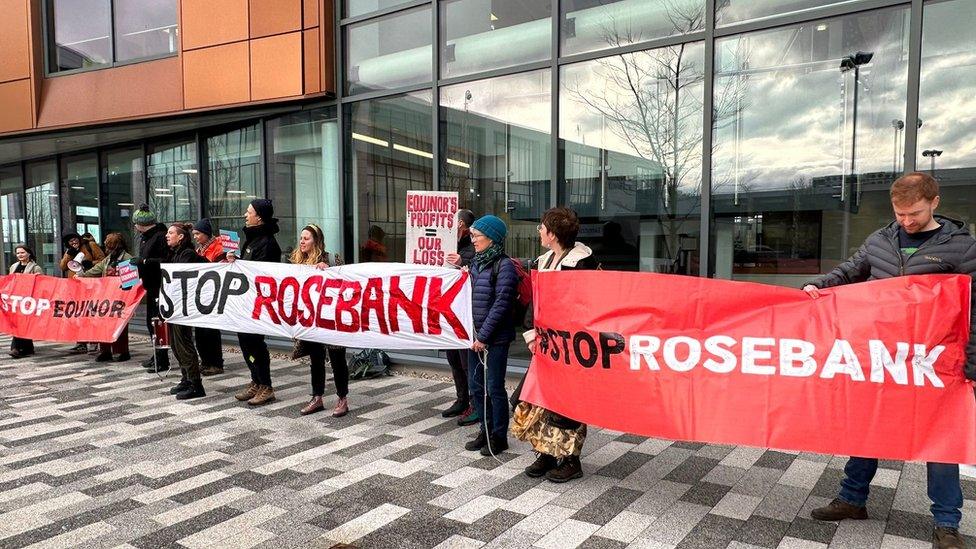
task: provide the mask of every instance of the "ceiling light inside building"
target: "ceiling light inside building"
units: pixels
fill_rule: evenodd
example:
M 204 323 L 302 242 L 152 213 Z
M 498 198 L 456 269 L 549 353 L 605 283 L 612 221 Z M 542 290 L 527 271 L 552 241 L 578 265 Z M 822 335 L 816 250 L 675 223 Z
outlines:
M 433 159 L 433 154 L 431 153 L 409 147 L 398 144 L 394 144 L 393 147 L 396 150 L 406 153 Z
M 446 162 L 449 164 L 461 167 L 466 169 L 470 169 L 470 164 L 457 160 L 448 158 Z
M 247 192 L 243 190 L 227 190 L 226 192 L 229 194 L 244 194 Z
M 195 169 L 184 169 L 183 168 L 182 173 L 189 174 L 197 174 L 199 170 Z
M 817 31 L 826 31 L 828 27 L 828 25 L 827 24 L 818 24 L 816 28 Z
M 353 139 L 370 143 L 385 147 L 389 146 L 388 142 L 383 140 L 366 135 L 360 134 L 353 132 L 352 137 Z

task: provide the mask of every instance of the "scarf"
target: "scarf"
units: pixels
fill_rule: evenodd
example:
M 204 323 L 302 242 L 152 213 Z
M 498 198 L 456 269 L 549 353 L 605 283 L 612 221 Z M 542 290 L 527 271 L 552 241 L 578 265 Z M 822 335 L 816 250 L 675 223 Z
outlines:
M 490 247 L 480 252 L 476 252 L 474 258 L 480 269 L 483 269 L 492 263 L 499 257 L 504 254 L 504 247 L 499 243 L 493 243 Z

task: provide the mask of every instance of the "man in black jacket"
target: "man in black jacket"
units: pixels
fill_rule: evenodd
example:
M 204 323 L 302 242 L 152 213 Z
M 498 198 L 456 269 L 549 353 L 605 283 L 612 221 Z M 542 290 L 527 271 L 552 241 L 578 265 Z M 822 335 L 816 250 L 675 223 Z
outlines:
M 133 259 L 132 263 L 138 266 L 138 271 L 142 284 L 146 291 L 146 315 L 147 327 L 150 337 L 154 337 L 153 319 L 159 316 L 158 300 L 161 284 L 160 272 L 158 268 L 146 268 L 140 260 L 149 259 L 159 261 L 167 257 L 168 249 L 165 238 L 167 229 L 163 224 L 158 222 L 156 217 L 147 204 L 142 204 L 132 217 L 136 231 L 140 233 L 140 238 L 137 257 Z M 143 367 L 151 370 L 164 371 L 169 369 L 169 357 L 166 350 L 157 350 L 154 356 L 141 363 Z
M 854 255 L 827 274 L 805 286 L 803 290 L 817 299 L 820 289 L 869 280 L 916 274 L 949 273 L 976 275 L 976 241 L 961 222 L 933 214 L 940 201 L 938 183 L 930 175 L 912 172 L 895 181 L 890 192 L 896 221 L 870 235 Z M 966 546 L 958 531 L 963 501 L 958 464 L 929 463 L 928 467 L 928 495 L 932 501 L 931 510 L 935 522 L 933 548 L 961 548 Z M 846 466 L 839 496 L 826 506 L 812 511 L 811 516 L 817 520 L 867 519 L 866 505 L 870 484 L 878 468 L 878 459 L 851 457 Z M 964 369 L 967 379 L 976 380 L 976 317 L 971 322 Z M 976 315 L 976 306 L 970 314 Z
M 459 426 L 470 425 L 478 422 L 479 418 L 473 411 L 469 398 L 467 352 L 455 349 L 446 350 L 446 356 L 451 368 L 456 390 L 457 398 L 453 405 L 441 413 L 444 418 L 461 416 L 458 421 Z M 472 210 L 462 209 L 457 212 L 457 228 L 458 234 L 457 253 L 447 255 L 447 263 L 459 267 L 464 267 L 469 265 L 474 256 L 475 252 L 470 235 L 470 226 L 476 221 Z
M 273 217 L 274 213 L 272 201 L 268 199 L 255 199 L 250 204 L 244 216 L 246 224 L 243 230 L 243 242 L 241 248 L 241 259 L 253 261 L 281 262 L 281 250 L 274 236 L 279 232 L 278 220 Z M 246 401 L 253 406 L 262 405 L 276 400 L 272 386 L 270 368 L 270 354 L 263 335 L 243 333 L 239 333 L 238 338 L 245 361 L 251 373 L 251 382 L 235 398 L 240 401 Z M 233 253 L 227 253 L 227 259 L 232 262 L 237 258 Z

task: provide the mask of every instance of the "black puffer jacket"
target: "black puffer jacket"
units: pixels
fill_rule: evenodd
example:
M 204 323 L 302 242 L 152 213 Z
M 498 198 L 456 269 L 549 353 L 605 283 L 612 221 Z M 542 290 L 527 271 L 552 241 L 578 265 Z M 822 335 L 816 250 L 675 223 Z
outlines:
M 243 232 L 244 236 L 241 248 L 241 259 L 247 260 L 269 262 L 281 262 L 281 249 L 274 236 L 280 231 L 276 218 L 269 222 L 253 227 L 244 227 Z
M 168 255 L 168 247 L 165 240 L 167 229 L 162 223 L 157 223 L 145 232 L 141 234 L 137 256 L 143 259 L 163 260 Z M 143 265 L 137 268 L 144 287 L 148 293 L 158 293 L 161 283 L 159 268 L 147 268 Z
M 974 277 L 973 294 L 976 298 L 976 241 L 967 230 L 964 223 L 942 216 L 936 216 L 942 229 L 927 241 L 910 257 L 904 258 L 899 248 L 898 225 L 896 221 L 870 235 L 854 255 L 829 273 L 809 283 L 820 288 L 824 288 L 865 281 L 907 275 L 959 273 Z M 970 338 L 966 351 L 967 357 L 965 368 L 966 377 L 976 381 L 976 306 L 971 306 Z

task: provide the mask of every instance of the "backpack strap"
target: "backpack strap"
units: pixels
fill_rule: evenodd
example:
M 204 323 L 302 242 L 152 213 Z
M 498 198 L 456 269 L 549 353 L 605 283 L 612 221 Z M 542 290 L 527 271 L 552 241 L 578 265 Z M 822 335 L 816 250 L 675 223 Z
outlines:
M 500 270 L 503 259 L 504 260 L 512 261 L 506 254 L 502 254 L 492 265 L 492 268 L 490 282 L 493 292 L 497 282 L 497 280 Z

